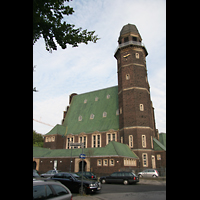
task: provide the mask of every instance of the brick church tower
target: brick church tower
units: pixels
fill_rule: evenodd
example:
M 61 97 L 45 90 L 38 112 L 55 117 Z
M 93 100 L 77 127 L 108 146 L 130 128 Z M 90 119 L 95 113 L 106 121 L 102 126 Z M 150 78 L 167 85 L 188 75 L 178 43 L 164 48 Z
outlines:
M 131 148 L 134 153 L 136 153 L 140 160 L 139 167 L 144 167 L 155 168 L 155 157 L 153 147 L 153 138 L 158 138 L 158 134 L 156 131 L 154 115 L 154 110 L 152 102 L 150 96 L 150 87 L 148 81 L 147 74 L 146 61 L 146 57 L 148 53 L 145 47 L 142 43 L 142 39 L 136 26 L 132 24 L 128 24 L 122 27 L 118 41 L 119 44 L 114 56 L 117 60 L 118 74 L 118 90 L 119 112 L 119 129 L 121 142 L 125 143 Z

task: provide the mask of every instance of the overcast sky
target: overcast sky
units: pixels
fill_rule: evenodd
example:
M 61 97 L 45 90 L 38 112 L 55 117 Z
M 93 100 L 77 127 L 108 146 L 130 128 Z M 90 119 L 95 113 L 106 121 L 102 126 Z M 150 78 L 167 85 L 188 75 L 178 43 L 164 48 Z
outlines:
M 119 34 L 123 26 L 129 23 L 136 25 L 142 38 L 148 53 L 146 60 L 148 79 L 150 86 L 151 99 L 153 103 L 155 114 L 156 128 L 161 132 L 166 132 L 166 0 L 78 0 L 74 0 L 67 3 L 75 10 L 74 14 L 65 18 L 66 23 L 75 24 L 75 28 L 81 27 L 90 31 L 94 31 L 101 39 L 94 43 L 82 44 L 75 48 L 69 46 L 64 50 L 59 47 L 57 51 L 50 53 L 46 51 L 43 38 L 39 39 L 33 46 L 33 65 L 37 65 L 33 74 L 33 87 L 36 87 L 40 92 L 33 92 L 33 118 L 54 126 L 61 123 L 63 116 L 63 112 L 69 104 L 69 96 L 72 92 L 80 94 L 117 85 L 117 62 L 114 56 L 115 51 L 117 47 Z M 33 128 L 37 133 L 45 134 L 50 131 L 53 127 L 33 121 Z

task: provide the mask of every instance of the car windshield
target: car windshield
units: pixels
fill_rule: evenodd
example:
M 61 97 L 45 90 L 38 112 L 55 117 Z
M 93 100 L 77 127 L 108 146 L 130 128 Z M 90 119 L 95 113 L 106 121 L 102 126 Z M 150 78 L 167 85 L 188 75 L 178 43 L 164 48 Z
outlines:
M 73 173 L 75 174 L 70 174 L 76 179 L 81 180 L 82 178 L 82 176 L 79 174 Z M 85 180 L 87 179 L 83 176 L 83 180 Z

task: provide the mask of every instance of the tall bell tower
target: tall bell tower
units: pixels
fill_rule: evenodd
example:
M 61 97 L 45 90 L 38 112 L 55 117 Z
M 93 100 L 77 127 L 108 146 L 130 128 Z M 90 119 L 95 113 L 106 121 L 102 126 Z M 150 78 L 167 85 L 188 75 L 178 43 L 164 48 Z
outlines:
M 150 87 L 148 81 L 147 74 L 146 61 L 146 57 L 148 53 L 144 45 L 143 45 L 141 36 L 136 26 L 132 24 L 128 24 L 123 26 L 118 39 L 118 47 L 115 52 L 114 56 L 117 60 L 118 76 L 118 90 L 119 112 L 119 129 L 121 142 L 126 144 L 136 153 L 140 160 L 140 167 L 156 168 L 154 163 L 155 159 L 153 148 L 153 137 L 157 138 L 158 137 L 156 132 L 154 114 L 154 110 L 152 102 L 150 96 Z

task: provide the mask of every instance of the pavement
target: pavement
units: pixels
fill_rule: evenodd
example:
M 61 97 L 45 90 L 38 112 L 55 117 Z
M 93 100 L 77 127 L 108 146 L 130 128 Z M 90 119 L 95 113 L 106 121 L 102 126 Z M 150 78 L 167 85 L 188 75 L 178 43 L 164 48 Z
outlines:
M 79 194 L 73 197 L 73 200 L 118 200 L 116 199 L 130 200 L 134 199 L 135 200 L 147 200 L 145 199 L 152 200 L 166 200 L 166 191 L 149 191 L 147 192 L 137 192 L 119 193 L 103 193 L 88 195 L 82 195 L 84 196 L 79 195 Z M 166 185 L 166 180 L 156 179 L 152 180 L 148 179 L 141 179 L 139 180 L 141 181 L 136 184 L 145 185 Z
M 73 200 L 119 200 L 117 199 L 122 200 L 141 200 L 166 200 L 166 191 L 152 191 L 148 192 L 138 192 L 120 193 L 112 193 L 100 194 L 97 196 L 92 196 L 88 195 L 82 196 L 77 196 L 73 197 Z

